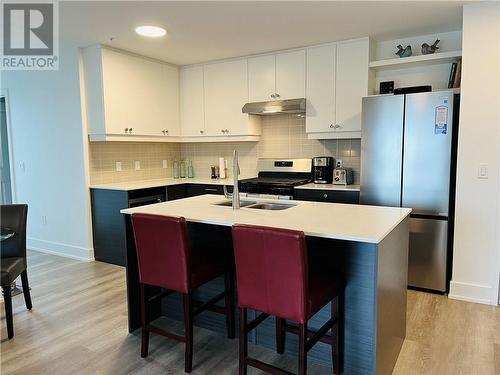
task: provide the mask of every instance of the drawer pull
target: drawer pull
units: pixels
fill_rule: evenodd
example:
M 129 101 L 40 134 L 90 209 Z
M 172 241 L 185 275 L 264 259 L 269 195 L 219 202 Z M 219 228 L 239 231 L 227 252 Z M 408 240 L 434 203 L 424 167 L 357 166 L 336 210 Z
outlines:
M 216 188 L 206 188 L 203 190 L 208 191 L 216 192 L 219 190 Z
M 328 198 L 328 194 L 325 193 L 323 196 L 324 198 Z

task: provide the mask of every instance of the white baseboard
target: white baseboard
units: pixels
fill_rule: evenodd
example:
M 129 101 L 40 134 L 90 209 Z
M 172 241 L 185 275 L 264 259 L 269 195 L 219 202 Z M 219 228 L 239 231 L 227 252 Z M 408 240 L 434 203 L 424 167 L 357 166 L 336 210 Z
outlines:
M 56 255 L 79 260 L 86 261 L 94 261 L 93 248 L 87 248 L 71 245 L 61 243 L 33 238 L 28 237 L 27 242 L 27 247 L 28 249 L 50 254 Z
M 485 304 L 497 305 L 497 301 L 493 301 L 492 298 L 493 288 L 489 286 L 454 281 L 450 281 L 450 291 L 448 295 L 449 298 L 463 301 L 476 303 Z

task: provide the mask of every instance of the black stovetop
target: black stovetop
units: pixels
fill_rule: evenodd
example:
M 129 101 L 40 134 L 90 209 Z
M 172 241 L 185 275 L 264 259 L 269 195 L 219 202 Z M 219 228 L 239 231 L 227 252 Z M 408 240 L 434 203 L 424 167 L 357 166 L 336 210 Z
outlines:
M 265 172 L 259 172 L 258 177 L 242 180 L 239 183 L 241 191 L 249 193 L 269 194 L 286 195 L 293 195 L 293 190 L 294 186 L 302 185 L 312 181 L 312 175 L 309 173 Z

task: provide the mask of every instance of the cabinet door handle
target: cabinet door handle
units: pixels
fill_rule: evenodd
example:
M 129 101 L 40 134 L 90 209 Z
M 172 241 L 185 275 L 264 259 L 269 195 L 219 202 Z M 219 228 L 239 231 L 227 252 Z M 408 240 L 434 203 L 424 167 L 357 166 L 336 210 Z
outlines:
M 277 98 L 280 98 L 280 95 L 279 94 L 275 94 L 276 99 Z
M 218 189 L 216 188 L 206 188 L 204 189 L 205 191 L 218 192 Z
M 274 94 L 269 95 L 272 97 L 270 98 L 274 98 L 272 99 L 276 98 L 276 95 Z
M 124 131 L 126 133 L 128 133 L 128 128 L 125 128 Z
M 203 134 L 205 132 L 202 130 L 200 130 L 200 134 Z
M 332 124 L 330 124 L 330 128 L 334 128 L 334 125 Z
M 227 128 L 225 131 L 226 134 L 229 134 L 229 130 Z
M 130 128 L 129 129 L 129 134 L 132 134 L 132 130 L 134 129 Z
M 165 130 L 165 132 L 168 136 L 169 131 L 170 130 Z
M 328 195 L 325 193 L 323 196 L 323 198 L 328 198 Z
M 335 129 L 338 129 L 342 127 L 338 124 L 335 124 Z
M 163 135 L 165 135 L 165 130 L 162 130 Z

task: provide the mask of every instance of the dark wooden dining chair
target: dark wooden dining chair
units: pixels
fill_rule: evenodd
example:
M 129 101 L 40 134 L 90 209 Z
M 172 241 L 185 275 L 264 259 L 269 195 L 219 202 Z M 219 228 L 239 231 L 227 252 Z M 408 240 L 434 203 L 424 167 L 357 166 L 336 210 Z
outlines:
M 141 299 L 141 321 L 142 331 L 141 356 L 145 358 L 148 354 L 149 334 L 151 332 L 185 343 L 185 372 L 191 372 L 193 359 L 193 318 L 203 311 L 208 310 L 225 314 L 226 320 L 227 334 L 229 338 L 235 338 L 234 313 L 234 266 L 231 255 L 215 249 L 192 248 L 188 235 L 187 225 L 184 217 L 172 217 L 144 214 L 132 214 L 132 222 L 135 239 L 138 262 Z M 149 303 L 172 292 L 178 292 L 183 294 L 185 335 L 181 336 L 161 329 L 150 324 L 148 309 Z M 193 293 L 195 289 L 220 276 L 225 276 L 225 291 L 217 295 L 207 302 L 194 309 Z M 164 292 L 149 298 L 145 290 L 148 285 L 163 288 Z M 225 306 L 221 307 L 214 304 L 225 298 Z
M 17 277 L 21 276 L 22 285 L 26 306 L 28 310 L 32 310 L 32 305 L 27 273 L 26 246 L 26 237 L 27 215 L 28 206 L 25 204 L 14 204 L 10 205 L 0 205 L 0 226 L 4 229 L 13 231 L 15 235 L 1 242 L 0 249 L 1 286 L 3 291 L 7 328 L 8 338 L 11 339 L 14 335 L 12 305 L 11 284 L 15 281 Z
M 306 241 L 303 232 L 273 228 L 245 225 L 234 225 L 232 229 L 233 245 L 235 254 L 238 300 L 240 315 L 240 324 L 239 375 L 247 375 L 247 366 L 251 366 L 272 374 L 289 374 L 289 372 L 248 356 L 247 334 L 271 315 L 276 317 L 276 347 L 279 354 L 284 353 L 286 332 L 299 334 L 298 375 L 307 374 L 307 352 L 319 341 L 331 344 L 333 368 L 335 374 L 340 374 L 342 367 L 342 333 L 343 311 L 342 305 L 344 284 L 339 274 L 319 270 L 309 271 Z M 331 301 L 331 317 L 317 332 L 309 332 L 308 327 L 308 320 Z M 261 312 L 253 321 L 247 322 L 247 308 Z M 286 322 L 294 322 L 295 326 Z M 327 334 L 331 329 L 331 335 Z

